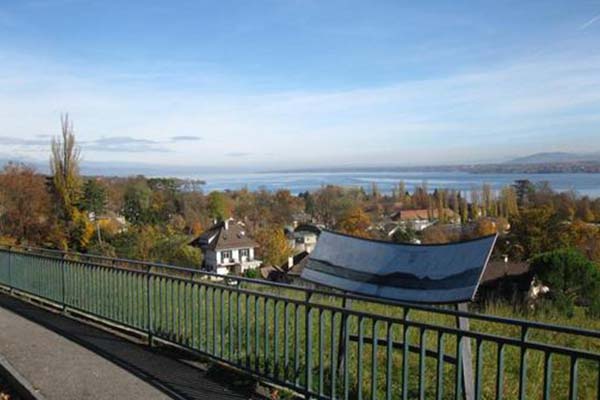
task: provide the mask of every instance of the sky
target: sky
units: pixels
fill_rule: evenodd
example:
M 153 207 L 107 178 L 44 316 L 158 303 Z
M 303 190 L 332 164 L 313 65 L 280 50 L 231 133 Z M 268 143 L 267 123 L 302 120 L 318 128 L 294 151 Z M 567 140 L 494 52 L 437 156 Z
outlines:
M 212 168 L 276 169 L 363 165 L 435 165 L 501 161 L 531 153 L 551 151 L 600 152 L 600 1 L 390 1 L 314 0 L 228 1 L 0 0 L 0 159 L 48 160 L 50 138 L 60 132 L 60 114 L 70 114 L 85 162 L 131 163 Z

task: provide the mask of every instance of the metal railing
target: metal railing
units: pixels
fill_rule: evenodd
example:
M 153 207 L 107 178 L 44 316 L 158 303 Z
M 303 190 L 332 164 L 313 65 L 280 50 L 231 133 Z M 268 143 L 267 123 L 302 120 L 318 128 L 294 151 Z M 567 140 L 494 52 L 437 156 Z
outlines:
M 11 291 L 41 298 L 65 308 L 92 316 L 189 349 L 263 380 L 289 388 L 309 398 L 330 399 L 462 399 L 465 395 L 463 347 L 473 348 L 473 397 L 477 399 L 530 399 L 537 398 L 600 399 L 600 332 L 523 320 L 384 300 L 239 277 L 222 276 L 197 270 L 137 261 L 35 249 L 0 249 L 0 285 Z M 469 319 L 470 330 L 456 327 L 456 318 Z

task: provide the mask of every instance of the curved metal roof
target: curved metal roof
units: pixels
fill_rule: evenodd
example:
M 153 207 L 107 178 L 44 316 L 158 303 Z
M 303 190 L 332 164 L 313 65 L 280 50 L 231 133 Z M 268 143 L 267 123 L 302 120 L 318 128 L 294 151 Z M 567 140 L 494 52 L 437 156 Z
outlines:
M 402 301 L 428 303 L 457 303 L 472 300 L 475 294 L 493 248 L 497 234 L 474 240 L 440 245 L 422 245 L 400 244 L 362 239 L 328 231 L 323 231 L 315 249 L 310 255 L 307 265 L 302 274 L 302 278 L 319 284 L 350 292 Z

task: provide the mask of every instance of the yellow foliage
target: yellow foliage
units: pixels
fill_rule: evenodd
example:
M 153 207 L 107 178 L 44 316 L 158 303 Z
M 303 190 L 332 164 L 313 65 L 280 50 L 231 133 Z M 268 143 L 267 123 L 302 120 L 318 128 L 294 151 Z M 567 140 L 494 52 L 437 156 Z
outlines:
M 494 234 L 498 232 L 498 228 L 496 222 L 493 221 L 487 218 L 483 218 L 478 220 L 475 224 L 474 233 L 476 237 L 481 237 L 490 235 Z
M 113 219 L 107 218 L 102 219 L 98 220 L 98 224 L 100 229 L 104 235 L 111 236 L 118 234 L 121 229 L 121 227 L 120 223 Z
M 359 207 L 355 207 L 350 209 L 344 214 L 339 222 L 338 227 L 340 231 L 349 235 L 367 238 L 371 236 L 367 230 L 371 225 L 371 220 L 369 216 Z
M 255 239 L 259 245 L 259 251 L 265 265 L 278 266 L 282 265 L 292 254 L 292 249 L 282 229 L 278 227 L 271 226 L 259 230 L 255 235 Z
M 195 221 L 192 225 L 191 230 L 192 235 L 197 236 L 198 236 L 203 232 L 203 228 L 202 224 L 198 221 Z
M 72 223 L 71 236 L 72 241 L 74 241 L 77 247 L 81 250 L 86 248 L 89 244 L 93 236 L 95 231 L 94 226 L 90 221 L 86 214 L 76 209 L 75 208 L 72 212 L 73 219 Z
M 15 238 L 8 236 L 0 236 L 0 246 L 6 246 L 4 247 L 14 246 L 17 244 L 17 240 Z

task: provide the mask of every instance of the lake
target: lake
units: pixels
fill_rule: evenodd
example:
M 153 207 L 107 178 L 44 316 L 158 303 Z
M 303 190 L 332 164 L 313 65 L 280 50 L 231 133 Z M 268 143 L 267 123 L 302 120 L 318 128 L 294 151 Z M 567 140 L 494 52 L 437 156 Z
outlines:
M 404 181 L 407 189 L 412 192 L 415 186 L 427 182 L 429 189 L 440 188 L 456 189 L 467 192 L 474 188 L 480 188 L 484 183 L 489 184 L 495 189 L 508 185 L 519 179 L 528 179 L 533 182 L 548 181 L 555 190 L 562 191 L 575 190 L 578 194 L 600 197 L 600 174 L 474 174 L 463 172 L 410 172 L 383 171 L 323 172 L 302 172 L 244 173 L 214 173 L 186 178 L 194 178 L 206 180 L 205 191 L 247 188 L 252 191 L 263 188 L 270 191 L 281 189 L 287 189 L 295 194 L 305 191 L 312 191 L 328 184 L 350 187 L 362 187 L 368 192 L 371 188 L 372 183 L 376 183 L 380 191 L 389 193 L 400 181 Z

